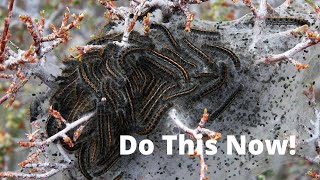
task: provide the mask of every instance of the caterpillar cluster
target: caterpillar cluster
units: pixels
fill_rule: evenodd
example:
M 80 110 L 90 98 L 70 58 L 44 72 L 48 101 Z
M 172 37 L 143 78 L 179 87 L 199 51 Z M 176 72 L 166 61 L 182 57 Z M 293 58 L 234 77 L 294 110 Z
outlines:
M 50 98 L 50 104 L 70 123 L 75 121 L 88 112 L 95 111 L 94 115 L 85 127 L 80 137 L 72 148 L 60 141 L 66 150 L 74 152 L 78 159 L 79 169 L 88 180 L 106 173 L 120 157 L 119 150 L 120 134 L 138 134 L 143 135 L 151 133 L 165 113 L 178 101 L 184 101 L 191 105 L 207 97 L 214 96 L 217 92 L 222 91 L 227 82 L 231 78 L 230 71 L 239 71 L 241 67 L 240 59 L 233 51 L 221 45 L 213 44 L 207 44 L 201 45 L 193 39 L 188 39 L 188 35 L 181 29 L 180 36 L 176 36 L 164 25 L 152 24 L 149 38 L 136 32 L 131 33 L 129 38 L 130 48 L 123 49 L 112 43 L 122 37 L 120 33 L 91 40 L 88 44 L 101 44 L 105 45 L 104 51 L 91 51 L 84 55 L 81 60 L 71 59 L 66 63 L 66 67 L 61 76 L 57 78 L 59 85 Z M 241 89 L 241 84 L 235 92 L 231 92 L 220 107 L 213 112 L 214 116 L 218 117 L 236 98 Z M 65 127 L 52 116 L 48 116 L 46 130 L 49 137 Z M 219 32 L 204 32 L 196 29 L 193 33 L 199 36 L 218 36 Z M 221 59 L 212 52 L 217 52 L 227 59 Z M 74 132 L 70 131 L 68 135 L 72 140 Z

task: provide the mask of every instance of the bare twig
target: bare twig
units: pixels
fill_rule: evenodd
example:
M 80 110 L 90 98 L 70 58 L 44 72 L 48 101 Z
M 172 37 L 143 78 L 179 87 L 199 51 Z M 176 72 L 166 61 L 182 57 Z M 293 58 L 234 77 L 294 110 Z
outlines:
M 76 58 L 80 58 L 80 57 L 88 52 L 96 50 L 102 52 L 103 52 L 103 51 L 105 47 L 104 45 L 86 45 L 84 46 L 77 46 L 73 48 L 69 49 L 73 52 L 76 51 L 79 53 L 76 55 L 72 57 Z
M 291 49 L 283 53 L 275 55 L 270 55 L 266 57 L 256 61 L 256 64 L 261 63 L 271 64 L 274 63 L 285 60 L 289 60 L 289 58 L 307 48 L 318 43 L 319 42 L 317 42 L 310 40 L 306 40 L 302 42 L 301 42 Z
M 251 10 L 253 14 L 255 17 L 255 21 L 254 25 L 253 30 L 252 42 L 249 48 L 249 50 L 254 50 L 255 45 L 256 47 L 257 40 L 258 42 L 261 37 L 261 34 L 263 30 L 265 27 L 265 20 L 268 14 L 267 7 L 267 1 L 265 0 L 261 0 L 260 3 L 260 7 L 258 12 L 254 9 L 250 8 L 252 7 L 247 5 Z M 249 1 L 251 5 L 251 0 L 244 0 L 244 2 Z
M 309 65 L 300 63 L 292 58 L 294 55 L 311 46 L 318 44 L 320 41 L 320 35 L 316 32 L 318 31 L 308 31 L 306 32 L 306 36 L 303 40 L 303 41 L 294 46 L 293 48 L 283 53 L 275 55 L 269 55 L 263 58 L 256 61 L 255 64 L 263 63 L 268 64 L 270 64 L 282 61 L 287 60 L 293 63 L 297 69 L 305 69 L 309 67 Z
M 170 112 L 170 116 L 178 127 L 195 139 L 197 140 L 201 140 L 203 137 L 203 135 L 207 135 L 210 139 L 216 140 L 220 138 L 221 138 L 221 134 L 219 132 L 215 132 L 205 128 L 203 128 L 205 124 L 208 119 L 208 116 L 207 109 L 205 109 L 202 117 L 196 129 L 191 129 L 186 126 L 181 122 L 176 114 L 176 110 L 174 109 Z M 205 175 L 205 173 L 208 169 L 204 159 L 203 149 L 204 147 L 203 142 L 201 145 L 201 150 L 199 149 L 195 150 L 193 156 L 198 156 L 200 160 L 200 180 L 208 180 L 208 179 Z
M 7 42 L 10 38 L 9 26 L 10 24 L 10 19 L 12 15 L 13 6 L 14 2 L 14 0 L 10 0 L 8 6 L 8 11 L 6 19 L 5 17 L 4 29 L 2 33 L 2 36 L 0 46 L 0 63 L 2 63 L 3 62 L 5 58 L 5 54 L 4 53 L 6 48 L 6 44 Z
M 313 7 L 316 14 L 317 19 L 320 19 L 320 9 L 318 5 L 316 4 L 318 3 L 316 3 L 311 0 L 306 0 L 307 3 L 311 6 L 312 6 L 312 9 Z
M 113 1 L 99 0 L 97 0 L 98 2 L 99 3 L 107 9 L 110 14 L 114 15 L 118 18 L 121 19 L 125 19 L 125 15 L 126 16 L 124 11 L 120 9 L 117 9 L 114 4 Z
M 38 142 L 19 142 L 20 145 L 24 147 L 41 147 L 45 145 L 47 145 L 51 143 L 55 140 L 59 138 L 62 138 L 69 143 L 69 140 L 66 134 L 68 132 L 72 129 L 73 129 L 78 126 L 84 123 L 90 119 L 94 114 L 95 113 L 90 113 L 75 121 L 72 123 L 68 123 L 64 124 L 67 126 L 65 128 L 54 135 L 48 138 L 44 141 Z
M 250 10 L 255 17 L 258 17 L 258 13 L 256 9 L 252 3 L 252 1 L 250 0 L 243 0 L 243 2 Z
M 316 115 L 315 121 L 310 120 L 310 123 L 314 126 L 313 131 L 312 133 L 311 130 L 307 129 L 306 130 L 311 136 L 311 138 L 309 138 L 298 144 L 308 144 L 314 141 L 315 148 L 317 155 L 314 157 L 297 154 L 300 157 L 306 160 L 311 163 L 316 164 L 318 165 L 320 162 L 320 113 L 317 107 L 317 105 L 315 101 L 315 93 L 314 84 L 315 83 L 311 84 L 309 88 L 303 92 L 305 96 L 309 99 L 309 105 L 314 109 L 315 117 Z M 311 170 L 305 174 L 311 177 L 316 178 L 318 179 L 320 176 L 316 173 Z

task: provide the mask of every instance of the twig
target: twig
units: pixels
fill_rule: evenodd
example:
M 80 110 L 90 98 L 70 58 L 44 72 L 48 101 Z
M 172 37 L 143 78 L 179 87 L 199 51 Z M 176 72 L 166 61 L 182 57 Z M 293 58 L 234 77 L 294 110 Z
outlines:
M 202 117 L 196 129 L 191 129 L 186 126 L 181 122 L 176 114 L 177 113 L 175 109 L 173 109 L 169 114 L 171 118 L 172 118 L 176 125 L 186 133 L 190 135 L 195 139 L 197 140 L 201 140 L 203 137 L 203 135 L 207 135 L 210 139 L 216 140 L 220 138 L 221 138 L 221 134 L 219 132 L 215 132 L 205 128 L 203 128 L 205 124 L 208 119 L 208 116 L 207 109 L 205 109 Z M 203 149 L 204 144 L 202 142 L 201 147 L 202 145 L 201 150 L 199 149 L 195 150 L 193 156 L 198 156 L 200 160 L 200 180 L 208 180 L 208 179 L 205 175 L 205 173 L 208 169 L 204 159 Z
M 317 107 L 317 105 L 315 101 L 315 92 L 314 83 L 310 85 L 310 86 L 306 91 L 305 89 L 303 93 L 309 100 L 309 104 L 312 108 L 313 107 L 315 115 L 316 116 L 315 121 L 310 120 L 310 122 L 314 127 L 314 132 L 307 130 L 310 135 L 312 135 L 312 137 L 304 141 L 307 143 L 308 143 L 315 140 L 320 138 L 320 112 Z
M 305 35 L 308 30 L 309 30 L 309 26 L 308 25 L 304 25 L 299 27 L 298 27 L 294 29 L 292 29 L 285 31 L 280 32 L 269 35 L 266 38 L 259 40 L 262 41 L 269 39 L 278 39 L 284 37 L 296 38 L 300 38 Z
M 38 179 L 47 178 L 52 176 L 65 169 L 69 168 L 68 166 L 64 166 L 66 167 L 62 169 L 53 169 L 45 173 L 41 174 L 33 174 L 35 173 L 29 174 L 24 173 L 8 172 L 0 172 L 0 177 L 15 178 L 29 178 Z
M 307 31 L 306 33 L 306 37 L 304 38 L 302 42 L 299 43 L 294 47 L 283 53 L 275 55 L 269 55 L 261 59 L 257 60 L 256 60 L 255 64 L 263 63 L 268 64 L 270 64 L 285 60 L 288 60 L 294 64 L 297 69 L 305 69 L 309 67 L 309 65 L 300 63 L 292 58 L 294 55 L 309 47 L 319 43 L 320 41 L 320 36 L 317 31 Z
M 9 26 L 10 24 L 10 19 L 12 15 L 13 6 L 14 2 L 14 0 L 10 0 L 8 6 L 8 10 L 7 17 L 5 19 L 4 25 L 4 29 L 2 33 L 2 35 L 0 47 L 0 63 L 2 63 L 4 61 L 5 57 L 4 53 L 6 48 L 6 44 L 7 42 L 10 38 Z
M 256 9 L 252 3 L 252 1 L 250 0 L 243 0 L 243 2 L 250 10 L 255 17 L 258 17 L 258 13 Z
M 262 30 L 264 29 L 265 25 L 265 20 L 267 16 L 268 13 L 267 8 L 267 1 L 265 0 L 261 0 L 260 3 L 259 11 L 257 12 L 254 7 L 248 6 L 251 4 L 251 0 L 244 0 L 244 2 L 245 2 L 249 1 L 250 3 L 245 4 L 250 8 L 252 12 L 255 17 L 255 21 L 254 25 L 253 30 L 252 42 L 249 48 L 250 51 L 254 50 L 254 48 L 259 40 L 261 36 Z
M 301 51 L 309 47 L 318 43 L 319 42 L 316 42 L 311 40 L 307 40 L 302 42 L 296 45 L 291 49 L 283 53 L 275 55 L 270 55 L 266 57 L 256 61 L 255 63 L 257 64 L 262 63 L 270 64 L 285 60 L 289 60 L 288 59 L 296 54 Z
M 79 53 L 76 55 L 72 57 L 76 58 L 80 58 L 80 57 L 88 52 L 96 50 L 102 52 L 103 52 L 103 51 L 105 47 L 104 45 L 87 45 L 83 46 L 77 46 L 73 48 L 72 48 L 69 50 L 73 52 L 76 51 Z
M 35 171 L 39 171 L 40 170 L 45 172 L 43 173 L 33 173 L 29 174 L 25 173 L 9 172 L 1 172 L 0 175 L 1 178 L 33 178 L 38 179 L 51 177 L 51 176 L 60 172 L 66 169 L 73 168 L 74 165 L 69 157 L 63 148 L 60 143 L 55 144 L 57 148 L 62 155 L 64 161 L 59 163 L 47 162 L 41 162 L 39 157 L 41 153 L 47 152 L 45 150 L 46 146 L 61 137 L 65 140 L 65 143 L 70 144 L 68 139 L 66 143 L 66 138 L 67 137 L 66 133 L 80 125 L 90 120 L 90 119 L 96 112 L 91 112 L 79 119 L 71 123 L 65 123 L 66 127 L 54 135 L 48 138 L 44 141 L 39 142 L 34 140 L 41 138 L 37 135 L 37 131 L 31 134 L 29 134 L 29 142 L 18 142 L 23 147 L 36 147 L 37 151 L 29 155 L 27 159 L 20 163 L 23 168 L 27 168 L 31 169 Z M 55 117 L 63 119 L 60 114 L 60 113 L 56 111 L 51 109 L 51 113 L 55 113 Z
M 51 143 L 57 139 L 60 138 L 64 138 L 67 142 L 68 140 L 66 136 L 66 133 L 78 126 L 89 120 L 94 114 L 93 112 L 84 116 L 76 121 L 75 121 L 72 123 L 68 123 L 64 124 L 67 126 L 65 128 L 54 135 L 48 138 L 44 141 L 38 142 L 19 142 L 20 145 L 24 147 L 41 147 L 45 145 L 47 145 Z
M 58 30 L 52 25 L 51 27 L 53 32 L 50 34 L 45 36 L 43 35 L 45 23 L 44 13 L 41 14 L 40 20 L 35 24 L 29 15 L 20 16 L 21 20 L 25 23 L 30 34 L 32 36 L 33 42 L 32 46 L 27 50 L 22 50 L 14 45 L 13 47 L 18 51 L 16 52 L 4 46 L 8 40 L 8 35 L 4 42 L 3 40 L 0 47 L 5 49 L 0 58 L 5 57 L 2 62 L 0 59 L 0 71 L 9 70 L 17 73 L 12 77 L 10 77 L 14 81 L 12 81 L 9 89 L 4 96 L 0 98 L 0 105 L 7 100 L 10 99 L 8 106 L 12 104 L 15 99 L 16 93 L 24 86 L 31 76 L 33 74 L 37 75 L 41 79 L 47 79 L 45 77 L 50 77 L 49 72 L 42 71 L 44 64 L 44 60 L 47 54 L 57 47 L 59 45 L 69 40 L 69 31 L 75 27 L 80 28 L 80 23 L 84 17 L 84 15 L 80 13 L 79 15 L 72 14 L 73 20 L 68 24 L 70 14 L 70 10 L 67 8 L 66 12 L 62 21 L 61 26 Z M 51 82 L 43 81 L 50 87 L 54 86 Z M 43 72 L 45 73 L 36 73 L 39 71 Z M 1 76 L 6 78 L 10 76 Z
M 305 174 L 308 176 L 312 178 L 319 179 L 320 178 L 320 174 L 319 174 L 311 169 L 312 170 L 310 170 Z
M 117 16 L 118 18 L 123 19 L 124 19 L 126 15 L 125 16 L 125 12 L 124 12 L 120 9 L 115 8 L 114 3 L 113 5 L 112 1 L 109 1 L 109 2 L 105 0 L 97 0 L 98 2 L 99 3 L 105 7 L 110 13 Z
M 314 2 L 310 0 L 305 1 L 311 6 L 312 6 L 312 9 L 313 7 L 316 14 L 317 19 L 320 19 L 320 9 L 318 5 Z
M 167 12 L 173 13 L 173 11 L 182 10 L 186 16 L 186 26 L 185 30 L 190 32 L 190 27 L 191 23 L 194 19 L 194 13 L 190 12 L 189 7 L 190 4 L 198 4 L 209 0 L 172 0 L 174 1 L 168 0 L 130 0 L 130 8 L 120 7 L 115 7 L 111 0 L 110 1 L 102 0 L 97 0 L 97 2 L 104 6 L 107 10 L 106 16 L 114 20 L 119 20 L 124 21 L 123 36 L 121 42 L 113 42 L 116 44 L 123 47 L 129 46 L 128 41 L 129 36 L 131 32 L 134 28 L 137 20 L 141 15 L 145 13 L 151 8 L 157 8 L 163 11 L 164 13 Z

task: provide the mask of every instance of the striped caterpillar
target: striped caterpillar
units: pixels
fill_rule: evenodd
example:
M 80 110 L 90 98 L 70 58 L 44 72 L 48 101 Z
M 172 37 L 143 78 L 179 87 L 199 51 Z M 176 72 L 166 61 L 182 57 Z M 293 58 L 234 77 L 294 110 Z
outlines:
M 302 18 L 290 17 L 267 17 L 265 20 L 267 26 L 278 25 L 278 26 L 283 25 L 287 26 L 290 25 L 301 26 L 306 25 L 310 26 L 310 22 L 307 20 Z M 249 22 L 249 24 L 253 26 L 254 24 L 254 18 L 252 18 Z
M 292 25 L 301 26 L 306 25 L 310 26 L 310 22 L 307 20 L 302 18 L 288 17 L 270 17 L 266 19 L 266 24 L 269 25 Z

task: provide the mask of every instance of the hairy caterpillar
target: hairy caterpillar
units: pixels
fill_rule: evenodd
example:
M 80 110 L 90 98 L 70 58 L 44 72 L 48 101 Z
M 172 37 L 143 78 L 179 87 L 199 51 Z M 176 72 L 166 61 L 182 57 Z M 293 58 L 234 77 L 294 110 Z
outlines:
M 290 17 L 267 17 L 265 20 L 266 25 L 272 26 L 273 25 L 286 25 L 284 26 L 292 25 L 301 26 L 306 25 L 310 26 L 310 22 L 307 20 L 302 18 Z M 252 27 L 254 24 L 254 18 L 253 18 L 251 19 L 250 19 L 249 23 Z
M 292 25 L 301 26 L 306 25 L 310 26 L 310 22 L 307 20 L 302 18 L 288 17 L 270 17 L 266 19 L 266 24 L 269 25 Z

